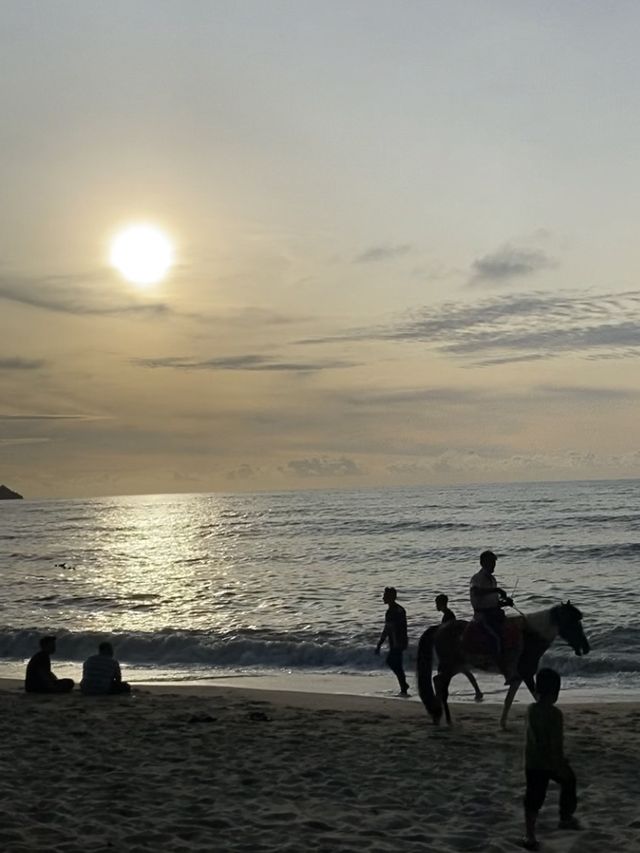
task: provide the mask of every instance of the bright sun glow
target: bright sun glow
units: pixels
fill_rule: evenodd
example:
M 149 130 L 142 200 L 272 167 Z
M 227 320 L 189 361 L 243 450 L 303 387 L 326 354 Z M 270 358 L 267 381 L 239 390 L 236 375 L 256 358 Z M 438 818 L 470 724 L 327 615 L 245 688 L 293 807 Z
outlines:
M 160 281 L 166 276 L 174 261 L 174 249 L 168 237 L 156 227 L 148 225 L 132 225 L 118 234 L 111 243 L 110 264 L 118 270 L 125 279 L 137 285 L 149 285 Z

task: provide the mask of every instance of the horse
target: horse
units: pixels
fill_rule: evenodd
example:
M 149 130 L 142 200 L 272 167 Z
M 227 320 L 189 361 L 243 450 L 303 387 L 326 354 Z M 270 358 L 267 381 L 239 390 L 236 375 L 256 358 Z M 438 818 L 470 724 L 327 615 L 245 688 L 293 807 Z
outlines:
M 436 725 L 440 723 L 444 711 L 447 723 L 451 726 L 451 718 L 448 701 L 450 679 L 467 667 L 498 671 L 494 657 L 485 652 L 466 653 L 462 637 L 469 623 L 460 619 L 428 628 L 420 638 L 417 656 L 417 678 L 419 693 L 426 710 Z M 581 624 L 582 615 L 578 608 L 568 602 L 529 615 L 511 616 L 505 620 L 505 638 L 510 633 L 517 632 L 521 639 L 517 668 L 519 679 L 511 682 L 505 699 L 500 722 L 502 729 L 506 729 L 507 717 L 516 694 L 523 681 L 534 697 L 534 680 L 540 659 L 558 635 L 567 642 L 578 656 L 589 653 L 590 646 Z M 438 657 L 438 673 L 432 680 L 432 660 L 434 647 Z

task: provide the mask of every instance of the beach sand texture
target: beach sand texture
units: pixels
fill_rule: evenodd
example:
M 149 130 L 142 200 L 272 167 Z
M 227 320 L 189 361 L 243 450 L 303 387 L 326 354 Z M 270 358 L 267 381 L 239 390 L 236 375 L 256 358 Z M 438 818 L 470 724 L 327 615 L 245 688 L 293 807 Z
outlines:
M 160 851 L 235 851 L 248 853 L 357 851 L 363 853 L 390 851 L 513 851 L 521 835 L 523 707 L 515 710 L 509 732 L 498 731 L 498 707 L 455 706 L 455 728 L 432 727 L 421 706 L 399 700 L 226 689 L 142 688 L 129 698 L 31 697 L 6 682 L 0 692 L 0 849 L 6 852 L 89 853 Z M 640 851 L 640 808 L 637 801 L 640 772 L 640 709 L 638 705 L 564 706 L 567 748 L 578 777 L 583 833 L 562 833 L 557 830 L 557 788 L 552 785 L 538 825 L 544 851 L 567 852 Z

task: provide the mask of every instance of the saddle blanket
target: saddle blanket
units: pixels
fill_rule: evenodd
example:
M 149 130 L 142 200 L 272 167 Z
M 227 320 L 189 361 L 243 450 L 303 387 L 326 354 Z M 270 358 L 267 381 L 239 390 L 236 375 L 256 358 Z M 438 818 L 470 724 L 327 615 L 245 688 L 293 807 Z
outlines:
M 462 645 L 466 654 L 483 655 L 492 656 L 495 652 L 495 641 L 488 634 L 482 622 L 473 620 L 467 625 L 462 636 Z M 504 652 L 520 647 L 522 628 L 520 620 L 508 619 L 504 624 L 502 643 Z

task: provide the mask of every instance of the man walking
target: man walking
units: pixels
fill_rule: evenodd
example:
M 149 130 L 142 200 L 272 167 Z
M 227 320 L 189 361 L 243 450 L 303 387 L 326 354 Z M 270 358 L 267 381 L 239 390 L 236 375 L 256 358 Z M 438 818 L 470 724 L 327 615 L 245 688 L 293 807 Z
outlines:
M 408 644 L 406 611 L 396 600 L 398 591 L 393 587 L 386 587 L 383 594 L 383 602 L 388 605 L 385 617 L 385 623 L 374 653 L 379 654 L 383 643 L 387 640 L 389 645 L 389 649 L 386 661 L 389 667 L 397 677 L 400 688 L 400 695 L 407 697 L 409 688 L 403 667 L 403 653 L 407 648 Z

